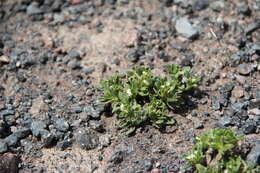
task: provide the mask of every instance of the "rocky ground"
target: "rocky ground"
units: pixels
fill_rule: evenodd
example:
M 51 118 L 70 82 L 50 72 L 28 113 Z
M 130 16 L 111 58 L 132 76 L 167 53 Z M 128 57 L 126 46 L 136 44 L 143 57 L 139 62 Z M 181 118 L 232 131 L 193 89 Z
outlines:
M 43 173 L 90 173 L 117 172 L 128 173 L 193 172 L 185 167 L 185 161 L 182 156 L 191 148 L 195 137 L 208 129 L 230 127 L 246 136 L 241 145 L 245 151 L 245 157 L 248 161 L 260 164 L 260 18 L 260 0 L 237 1 L 213 0 L 75 0 L 25 0 L 13 1 L 1 1 L 0 14 L 0 172 Z M 141 127 L 133 136 L 126 136 L 122 130 L 118 129 L 116 117 L 109 115 L 107 108 L 99 104 L 100 93 L 97 89 L 99 82 L 117 71 L 124 72 L 136 64 L 150 66 L 155 73 L 160 73 L 166 64 L 178 64 L 182 66 L 191 66 L 193 73 L 201 76 L 200 89 L 193 92 L 187 106 L 180 111 L 172 112 L 170 116 L 177 121 L 176 125 L 159 130 L 151 126 Z

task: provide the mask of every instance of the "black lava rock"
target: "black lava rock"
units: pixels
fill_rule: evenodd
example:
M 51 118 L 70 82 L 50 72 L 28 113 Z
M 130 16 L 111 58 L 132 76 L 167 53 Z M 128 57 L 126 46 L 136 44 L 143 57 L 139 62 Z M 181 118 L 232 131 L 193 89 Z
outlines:
M 49 147 L 53 146 L 56 140 L 55 135 L 54 135 L 51 133 L 45 133 L 47 134 L 43 134 L 41 137 L 41 140 L 44 146 L 45 147 Z
M 143 167 L 145 171 L 151 171 L 153 168 L 153 161 L 154 163 L 153 159 L 147 158 L 148 159 L 144 159 L 143 163 Z
M 250 152 L 247 156 L 247 162 L 252 163 L 259 165 L 260 165 L 260 143 L 259 143 L 254 147 L 252 148 Z
M 0 154 L 2 154 L 8 151 L 8 147 L 7 143 L 3 140 L 0 140 Z
M 250 64 L 247 64 L 243 63 L 245 64 L 240 64 L 237 69 L 238 73 L 242 75 L 248 75 L 252 72 L 254 71 L 254 66 Z
M 248 25 L 245 29 L 245 34 L 248 35 L 252 34 L 254 32 L 260 28 L 260 21 L 254 23 L 252 23 Z
M 123 160 L 123 151 L 119 151 L 121 150 L 113 152 L 111 158 L 109 159 L 109 163 L 110 162 L 116 165 L 117 164 L 121 163 Z
M 108 147 L 111 143 L 111 137 L 108 135 L 103 135 L 99 137 L 99 142 L 102 147 Z
M 18 139 L 22 139 L 27 137 L 27 135 L 28 137 L 31 132 L 29 128 L 22 128 L 20 129 L 19 129 L 13 133 L 16 137 L 17 136 Z
M 201 120 L 197 119 L 195 119 L 194 122 L 194 128 L 196 129 L 200 129 L 204 127 L 203 124 L 203 122 Z
M 98 140 L 96 136 L 93 134 L 92 134 L 88 131 L 83 129 L 79 129 L 76 133 L 76 143 L 83 149 L 89 150 L 92 149 L 96 148 L 98 144 Z
M 103 122 L 99 121 L 91 120 L 89 122 L 90 129 L 91 127 L 92 129 L 97 131 L 100 132 L 104 132 L 105 129 L 104 128 Z
M 71 62 L 70 60 L 68 64 L 67 64 L 69 68 L 71 68 L 73 70 L 81 69 L 82 67 L 80 63 L 81 62 L 79 62 L 75 60 L 71 60 Z
M 209 3 L 209 0 L 197 0 L 193 3 L 192 8 L 195 12 L 196 11 L 202 10 L 208 7 Z
M 251 9 L 248 7 L 250 6 L 248 6 L 244 4 L 245 5 L 243 5 L 239 7 L 238 8 L 237 10 L 238 14 L 242 14 L 248 16 L 250 16 L 251 12 Z
M 31 127 L 30 128 L 32 132 L 33 135 L 37 137 L 39 137 L 44 134 L 45 134 L 45 130 L 47 126 L 46 123 L 45 123 L 41 121 L 35 121 L 31 123 Z
M 255 122 L 253 121 L 247 121 L 245 125 L 243 127 L 243 133 L 246 134 L 251 134 L 256 132 L 257 127 Z
M 15 111 L 14 110 L 6 109 L 1 111 L 0 112 L 0 117 L 4 117 L 12 115 L 15 115 Z
M 70 126 L 69 126 L 68 122 L 61 118 L 57 118 L 54 122 L 55 128 L 60 131 L 63 132 L 67 132 Z
M 232 124 L 232 118 L 228 116 L 225 116 L 220 118 L 219 123 L 223 126 L 228 126 Z
M 81 58 L 81 56 L 79 52 L 75 50 L 71 50 L 68 54 L 69 57 L 71 58 L 80 60 Z
M 4 139 L 4 140 L 8 146 L 8 147 L 12 147 L 17 146 L 18 142 L 18 137 L 15 135 L 13 134 L 9 136 Z

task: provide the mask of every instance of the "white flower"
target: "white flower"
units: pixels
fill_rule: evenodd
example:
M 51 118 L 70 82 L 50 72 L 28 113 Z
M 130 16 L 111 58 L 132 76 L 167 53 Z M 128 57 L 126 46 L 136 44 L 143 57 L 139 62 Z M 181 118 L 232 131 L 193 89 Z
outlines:
M 128 95 L 129 96 L 133 95 L 132 94 L 131 89 L 127 89 L 126 92 Z

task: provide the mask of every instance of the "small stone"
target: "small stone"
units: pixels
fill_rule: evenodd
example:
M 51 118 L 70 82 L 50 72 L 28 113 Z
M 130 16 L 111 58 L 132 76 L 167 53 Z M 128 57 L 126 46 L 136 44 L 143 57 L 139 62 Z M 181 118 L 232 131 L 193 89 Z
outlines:
M 89 150 L 92 149 L 96 148 L 98 143 L 97 142 L 97 137 L 89 132 L 83 129 L 79 129 L 76 134 L 76 143 L 83 149 Z
M 84 109 L 84 113 L 85 111 L 86 115 L 88 115 L 93 118 L 95 119 L 99 119 L 101 115 L 93 106 L 88 105 L 88 107 L 87 105 Z
M 56 0 L 52 3 L 51 10 L 54 12 L 59 12 L 61 10 L 61 6 L 62 6 L 64 2 L 61 0 Z
M 0 101 L 0 111 L 5 109 L 5 103 L 2 101 Z M 1 85 L 0 84 L 0 88 L 3 88 Z M 1 92 L 1 89 L 0 90 Z M 4 90 L 5 89 L 3 89 L 3 90 Z
M 18 72 L 17 74 L 17 78 L 19 82 L 26 82 L 27 79 L 24 75 L 24 74 Z
M 191 113 L 191 116 L 196 117 L 198 116 L 196 115 L 198 115 L 196 111 L 193 110 Z
M 29 136 L 30 132 L 31 132 L 29 128 L 22 128 L 17 130 L 13 133 L 16 137 L 17 136 L 18 139 L 22 139 L 28 136 Z
M 8 147 L 7 143 L 3 140 L 0 140 L 0 154 L 2 154 L 8 151 Z
M 92 163 L 91 166 L 91 172 L 93 172 L 97 169 L 98 169 L 99 166 L 96 164 Z
M 260 45 L 258 44 L 253 44 L 251 48 L 252 51 L 259 55 L 260 55 Z M 257 58 L 258 58 L 258 57 L 257 56 Z
M 232 118 L 228 116 L 225 116 L 220 118 L 219 123 L 223 126 L 228 126 L 232 124 Z
M 256 146 L 252 148 L 250 152 L 247 156 L 247 162 L 255 164 L 260 165 L 260 145 L 256 145 Z
M 245 84 L 246 80 L 246 77 L 241 75 L 236 75 L 236 80 L 241 84 Z
M 0 156 L 0 173 L 18 173 L 18 159 L 15 154 L 9 153 L 5 153 L 4 155 Z
M 98 6 L 103 6 L 105 1 L 106 0 L 96 0 L 92 2 L 95 4 L 93 5 Z
M 28 6 L 26 11 L 28 15 L 32 15 L 41 14 L 44 12 L 37 6 L 39 5 L 35 2 L 33 2 Z
M 99 137 L 99 141 L 101 146 L 103 147 L 107 147 L 111 144 L 111 140 L 109 135 L 103 135 Z
M 244 91 L 242 87 L 238 86 L 237 86 L 233 89 L 232 94 L 233 96 L 238 99 L 243 97 L 244 95 Z
M 114 151 L 116 152 L 112 153 L 112 155 L 110 159 L 109 158 L 109 162 L 110 162 L 116 165 L 117 164 L 121 163 L 123 160 L 123 151 Z
M 124 43 L 126 46 L 127 47 L 132 47 L 136 44 L 138 37 L 138 33 L 136 29 L 130 29 L 126 34 L 124 39 Z
M 4 139 L 4 140 L 8 146 L 9 147 L 17 146 L 18 141 L 18 137 L 15 135 L 13 134 L 9 136 Z
M 132 62 L 137 62 L 139 59 L 143 54 L 139 49 L 135 48 L 130 48 L 128 51 L 127 56 L 126 56 L 128 60 L 130 60 Z
M 0 63 L 10 63 L 10 58 L 7 56 L 4 55 L 0 56 Z
M 61 131 L 62 132 L 67 132 L 69 128 L 69 126 L 68 122 L 61 118 L 57 118 L 54 123 L 57 130 Z
M 245 29 L 245 34 L 248 35 L 252 34 L 254 32 L 259 29 L 260 29 L 260 22 L 254 22 L 256 23 L 252 23 L 248 25 Z
M 81 106 L 74 104 L 75 105 L 71 105 L 71 108 L 73 112 L 77 113 L 81 113 L 82 111 L 82 110 Z
M 219 12 L 223 9 L 225 8 L 225 3 L 221 0 L 217 1 L 215 1 L 210 4 L 211 9 L 213 9 L 215 11 Z
M 237 11 L 239 15 L 240 14 L 241 14 L 245 15 L 250 16 L 251 12 L 250 8 L 248 8 L 250 7 L 244 4 L 242 6 L 238 7 Z
M 4 117 L 8 116 L 15 115 L 15 111 L 14 110 L 6 109 L 7 110 L 0 111 L 0 117 Z
M 216 110 L 220 110 L 221 109 L 221 105 L 219 100 L 217 98 L 213 98 L 211 104 L 212 109 L 218 111 Z
M 81 56 L 79 52 L 75 50 L 71 50 L 68 54 L 69 57 L 75 59 L 80 60 L 81 58 Z
M 68 66 L 70 68 L 73 70 L 81 69 L 82 68 L 80 62 L 74 60 L 70 60 L 72 61 L 69 61 Z
M 194 122 L 194 128 L 196 129 L 200 129 L 204 127 L 203 122 L 201 120 L 197 119 L 195 119 Z
M 193 3 L 192 8 L 194 11 L 199 11 L 204 9 L 208 7 L 209 3 L 209 0 L 197 0 Z
M 260 99 L 260 90 L 256 91 L 255 97 L 256 99 Z
M 245 64 L 240 64 L 237 69 L 238 73 L 242 75 L 248 75 L 252 72 L 254 71 L 254 67 L 252 65 L 248 64 L 247 64 L 243 63 Z
M 65 139 L 63 140 L 58 142 L 56 146 L 62 150 L 64 150 L 72 145 L 72 140 L 68 138 L 69 139 Z
M 258 108 L 254 108 L 247 111 L 249 112 L 247 113 L 255 115 L 260 115 L 260 109 Z
M 31 123 L 31 127 L 30 128 L 32 132 L 33 135 L 37 137 L 40 137 L 45 129 L 46 129 L 47 126 L 44 122 L 40 121 L 35 121 Z
M 256 128 L 256 123 L 252 121 L 248 121 L 248 123 L 247 121 L 243 128 L 243 133 L 246 134 L 250 134 L 255 133 L 257 126 Z
M 41 136 L 41 140 L 44 146 L 44 147 L 48 147 L 52 146 L 55 140 L 55 136 L 51 133 L 46 133 L 48 134 L 45 134 Z
M 149 159 L 145 159 L 143 164 L 145 171 L 151 171 L 153 168 L 153 160 L 148 158 Z
M 194 28 L 188 20 L 188 19 L 183 17 L 183 18 L 178 19 L 176 22 L 176 23 L 175 27 L 178 33 L 181 34 L 189 39 L 195 39 L 198 35 L 199 34 L 198 30 Z
M 95 71 L 95 68 L 91 67 L 84 67 L 83 69 L 82 67 L 82 73 L 83 71 L 86 75 L 90 74 Z
M 258 99 L 251 99 L 249 103 L 249 107 L 250 109 L 259 107 L 260 103 L 260 98 L 256 98 Z
M 0 138 L 2 138 L 6 136 L 9 132 L 8 131 L 8 126 L 5 121 L 1 120 L 0 121 Z
M 117 0 L 105 0 L 107 4 L 112 5 L 116 4 Z
M 103 123 L 101 121 L 91 120 L 89 122 L 90 129 L 91 127 L 92 129 L 97 131 L 100 132 L 104 132 L 105 128 L 104 130 Z
M 70 0 L 70 4 L 73 5 L 77 5 L 81 3 L 83 1 L 81 0 Z

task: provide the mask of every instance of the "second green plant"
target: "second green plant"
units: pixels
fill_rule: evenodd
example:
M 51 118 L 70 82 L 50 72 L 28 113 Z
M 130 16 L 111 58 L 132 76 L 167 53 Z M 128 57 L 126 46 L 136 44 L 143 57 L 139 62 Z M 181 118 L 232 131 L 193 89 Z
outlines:
M 101 83 L 101 88 L 103 91 L 103 95 L 101 99 L 104 104 L 111 104 L 112 108 L 112 112 L 117 114 L 117 116 L 120 121 L 120 126 L 123 127 L 135 128 L 143 124 L 149 123 L 159 128 L 165 125 L 169 125 L 174 124 L 174 120 L 167 116 L 167 111 L 178 105 L 183 93 L 186 91 L 197 87 L 199 79 L 197 76 L 192 76 L 189 67 L 180 68 L 179 66 L 175 65 L 166 66 L 166 76 L 157 76 L 151 72 L 150 68 L 142 67 L 135 67 L 133 70 L 123 74 L 116 73 L 111 77 Z

